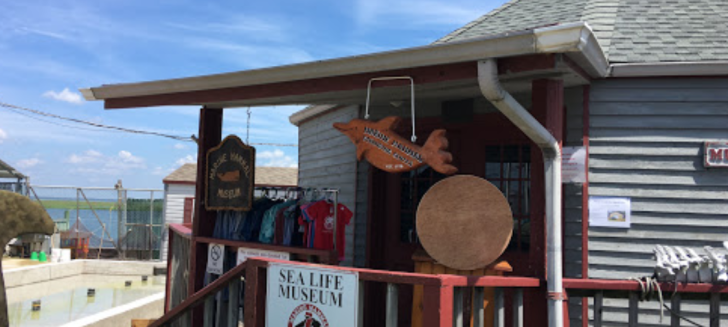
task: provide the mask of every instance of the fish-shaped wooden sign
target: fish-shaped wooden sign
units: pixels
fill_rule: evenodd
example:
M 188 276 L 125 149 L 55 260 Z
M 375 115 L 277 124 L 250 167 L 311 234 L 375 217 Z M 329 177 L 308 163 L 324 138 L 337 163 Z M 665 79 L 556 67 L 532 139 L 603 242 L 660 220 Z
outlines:
M 424 165 L 428 165 L 436 171 L 446 175 L 451 175 L 456 173 L 458 169 L 451 164 L 453 159 L 451 153 L 447 152 L 448 142 L 445 136 L 446 132 L 443 128 L 433 131 L 422 147 L 415 144 L 398 135 L 394 130 L 400 121 L 400 117 L 390 116 L 376 122 L 359 119 L 354 119 L 347 123 L 334 123 L 333 127 L 340 131 L 351 139 L 357 148 L 357 160 L 365 158 L 373 165 L 382 170 L 393 173 L 412 171 Z

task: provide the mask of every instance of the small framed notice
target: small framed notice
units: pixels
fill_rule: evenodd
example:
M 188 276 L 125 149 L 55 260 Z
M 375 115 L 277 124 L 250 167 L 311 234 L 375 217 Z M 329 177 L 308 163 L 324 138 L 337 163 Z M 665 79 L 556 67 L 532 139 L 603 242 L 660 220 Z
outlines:
M 290 260 L 290 253 L 277 251 L 257 249 L 246 248 L 238 248 L 237 255 L 237 264 L 240 264 L 246 260 L 251 257 L 259 257 L 275 259 L 286 260 Z
M 221 244 L 210 243 L 208 246 L 207 272 L 212 274 L 223 275 L 223 266 L 225 251 L 225 246 Z
M 585 147 L 563 147 L 562 152 L 562 183 L 584 183 L 586 180 L 586 160 L 587 152 Z
M 609 197 L 589 196 L 589 225 L 593 227 L 631 228 L 631 199 L 624 197 Z

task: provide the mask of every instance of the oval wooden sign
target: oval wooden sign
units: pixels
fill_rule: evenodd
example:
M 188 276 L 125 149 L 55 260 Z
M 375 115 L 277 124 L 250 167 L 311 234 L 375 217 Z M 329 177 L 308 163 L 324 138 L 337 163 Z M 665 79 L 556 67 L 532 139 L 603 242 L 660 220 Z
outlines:
M 205 181 L 205 209 L 210 210 L 225 210 L 248 211 L 252 208 L 254 188 L 255 158 L 255 148 L 245 145 L 236 135 L 229 135 L 217 146 L 211 149 L 207 153 Z
M 513 230 L 513 221 L 511 209 L 506 199 L 499 189 L 485 179 L 469 175 L 457 175 L 442 180 L 431 187 L 423 197 L 417 209 L 417 231 L 422 245 L 429 255 L 439 263 L 454 269 L 469 270 L 485 267 L 500 257 L 510 242 Z

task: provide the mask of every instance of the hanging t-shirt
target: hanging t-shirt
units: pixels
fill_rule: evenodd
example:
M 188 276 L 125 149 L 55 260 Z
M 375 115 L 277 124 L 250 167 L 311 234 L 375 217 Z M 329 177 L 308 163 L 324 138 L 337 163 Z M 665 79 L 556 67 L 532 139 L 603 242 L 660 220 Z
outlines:
M 304 218 L 309 225 L 307 235 L 310 247 L 317 249 L 330 250 L 334 248 L 334 240 L 333 236 L 334 226 L 334 205 L 326 201 L 319 201 L 302 210 L 302 214 Z M 339 260 L 343 260 L 345 251 L 345 227 L 349 224 L 353 214 L 345 205 L 339 203 L 337 215 L 338 219 L 337 229 L 336 246 L 339 256 Z
M 261 243 L 265 243 L 269 244 L 273 242 L 274 234 L 276 227 L 276 217 L 279 211 L 283 210 L 288 207 L 293 205 L 297 202 L 294 200 L 289 200 L 289 201 L 275 205 L 269 209 L 264 213 L 263 218 L 261 225 L 258 239 Z

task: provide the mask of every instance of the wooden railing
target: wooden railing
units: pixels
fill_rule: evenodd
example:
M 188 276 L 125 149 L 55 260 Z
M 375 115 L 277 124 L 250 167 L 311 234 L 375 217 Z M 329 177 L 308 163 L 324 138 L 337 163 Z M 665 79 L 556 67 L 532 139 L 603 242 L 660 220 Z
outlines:
M 494 302 L 495 312 L 493 326 L 501 327 L 505 326 L 505 312 L 504 289 L 513 289 L 513 316 L 514 326 L 522 326 L 523 316 L 523 289 L 540 287 L 539 279 L 518 277 L 433 275 L 319 265 L 260 258 L 251 258 L 229 271 L 170 311 L 150 326 L 169 326 L 177 319 L 189 319 L 189 326 L 193 320 L 187 313 L 204 304 L 203 326 L 212 326 L 214 298 L 217 293 L 227 288 L 231 294 L 239 294 L 241 279 L 244 278 L 245 291 L 243 320 L 246 327 L 265 327 L 267 269 L 270 263 L 284 263 L 358 273 L 360 289 L 364 290 L 364 284 L 369 282 L 386 283 L 386 327 L 397 327 L 398 315 L 398 292 L 400 285 L 422 285 L 424 302 L 423 319 L 423 327 L 440 327 L 463 326 L 463 322 L 472 319 L 474 326 L 480 327 L 485 326 L 485 318 L 484 305 L 486 288 L 494 288 Z M 239 318 L 238 314 L 239 304 L 236 296 L 231 296 L 228 305 L 227 312 L 228 326 L 235 326 Z M 467 289 L 472 289 L 473 298 L 472 315 L 465 318 L 464 313 L 470 311 L 464 309 L 463 293 Z M 359 292 L 359 326 L 363 325 L 364 302 L 363 297 L 364 292 Z
M 179 301 L 179 298 L 186 298 L 187 290 L 187 284 L 177 282 L 175 278 L 189 274 L 189 257 L 185 258 L 177 258 L 187 263 L 175 268 L 183 270 L 183 272 L 179 273 L 173 268 L 174 254 L 177 243 L 188 248 L 191 240 L 192 234 L 191 226 L 188 224 L 169 224 L 168 239 L 167 262 L 167 280 L 165 288 L 165 301 L 164 310 L 165 314 L 169 310 L 170 306 L 177 305 L 174 302 Z M 173 291 L 172 287 L 174 282 L 174 287 L 180 289 L 175 291 L 176 294 L 185 294 L 173 301 Z
M 632 280 L 571 279 L 564 279 L 563 283 L 569 297 L 589 297 L 593 298 L 593 326 L 598 327 L 603 326 L 603 308 L 604 298 L 617 298 L 628 299 L 628 326 L 639 326 L 639 305 L 642 287 L 639 282 Z M 714 327 L 720 326 L 720 308 L 721 298 L 728 296 L 728 285 L 659 283 L 665 303 L 670 305 L 670 326 L 681 326 L 681 302 L 685 300 L 707 300 L 709 307 L 709 326 Z M 657 300 L 656 293 L 651 299 Z M 690 325 L 683 321 L 682 325 Z

